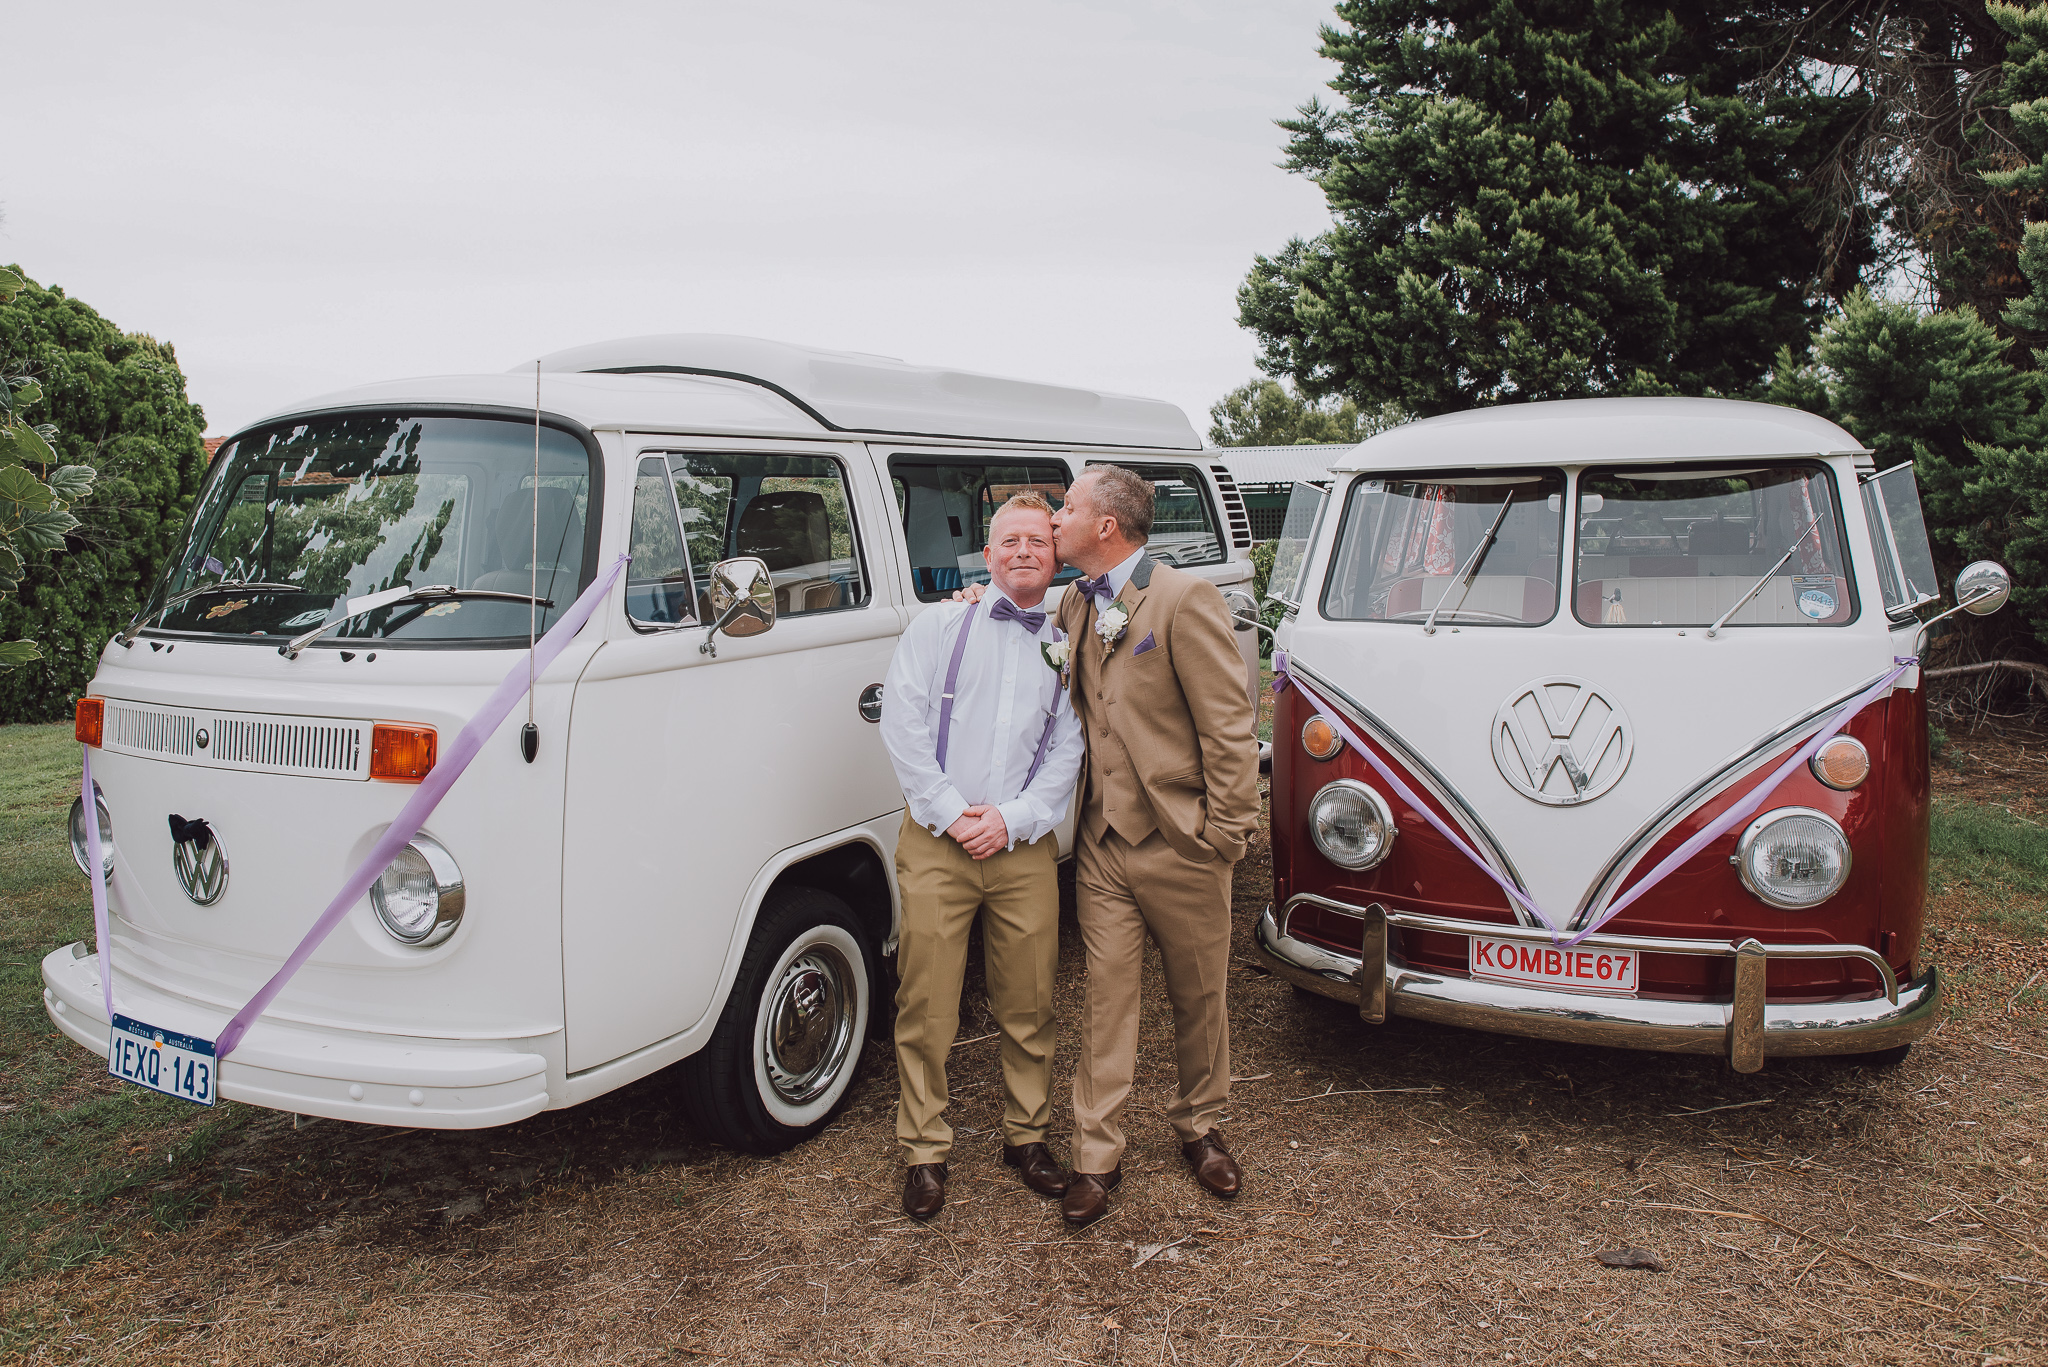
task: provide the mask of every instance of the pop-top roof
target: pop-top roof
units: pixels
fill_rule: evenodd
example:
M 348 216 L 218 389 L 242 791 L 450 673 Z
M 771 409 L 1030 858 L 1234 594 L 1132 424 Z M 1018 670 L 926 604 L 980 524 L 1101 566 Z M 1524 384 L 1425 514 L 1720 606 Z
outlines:
M 1291 445 L 1234 446 L 1214 448 L 1209 452 L 1210 460 L 1227 466 L 1238 486 L 1303 482 L 1328 482 L 1333 463 L 1345 465 L 1358 443 L 1303 443 Z
M 561 351 L 539 358 L 543 371 L 589 373 L 715 376 L 761 386 L 809 413 L 828 429 L 850 432 L 1199 450 L 1201 444 L 1181 409 L 1167 402 L 916 365 L 887 357 L 813 349 L 748 337 L 717 334 L 668 334 L 616 340 Z M 530 373 L 531 361 L 513 369 Z
M 1654 463 L 1724 457 L 1757 457 L 1862 453 L 1862 443 L 1834 423 L 1798 409 L 1742 401 L 1695 398 L 1615 398 L 1555 401 L 1489 407 L 1407 423 L 1370 438 L 1331 466 L 1338 473 L 1399 468 L 1605 463 Z

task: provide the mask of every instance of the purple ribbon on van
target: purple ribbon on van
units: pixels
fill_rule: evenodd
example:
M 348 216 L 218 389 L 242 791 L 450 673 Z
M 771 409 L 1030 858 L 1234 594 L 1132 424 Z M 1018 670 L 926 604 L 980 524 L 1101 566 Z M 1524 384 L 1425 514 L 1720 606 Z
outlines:
M 1532 894 L 1489 864 L 1414 792 L 1307 683 L 1289 673 L 1287 651 L 1275 650 L 1273 690 L 1277 694 L 1291 687 L 1353 747 L 1410 808 L 1500 887 L 1510 899 L 1528 909 L 1550 932 L 1554 943 L 1564 949 L 1580 943 L 1704 849 L 1750 818 L 1774 792 L 1778 785 L 1854 719 L 1870 703 L 1887 694 L 1898 678 L 1918 664 L 1918 657 L 1894 657 L 1893 667 L 1858 695 L 1839 706 L 1819 730 L 1764 781 L 1754 786 L 1743 798 L 1657 864 L 1648 875 L 1612 901 L 1586 927 L 1566 938 L 1564 929 L 1538 905 Z
M 249 1028 L 367 892 L 371 884 L 414 837 L 484 745 L 528 690 L 529 680 L 537 680 L 583 626 L 623 572 L 630 557 L 622 554 L 533 646 L 531 670 L 521 657 L 416 789 L 358 867 L 280 968 L 229 1022 L 217 1040 L 217 1057 L 223 1061 L 239 1044 Z M 90 747 L 84 747 L 83 788 L 99 968 L 104 1001 L 112 1020 L 112 973 L 105 892 L 90 767 Z

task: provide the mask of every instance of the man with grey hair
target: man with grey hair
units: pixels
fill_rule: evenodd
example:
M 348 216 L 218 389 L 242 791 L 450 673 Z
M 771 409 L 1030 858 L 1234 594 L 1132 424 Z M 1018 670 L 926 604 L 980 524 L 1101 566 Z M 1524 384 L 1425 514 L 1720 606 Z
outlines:
M 1143 952 L 1148 936 L 1160 948 L 1173 1015 L 1179 1095 L 1167 1113 L 1193 1175 L 1203 1189 L 1226 1199 L 1237 1195 L 1243 1175 L 1217 1127 L 1229 1095 L 1230 1061 L 1226 1002 L 1233 870 L 1256 827 L 1259 807 L 1253 713 L 1230 615 L 1216 586 L 1146 556 L 1155 500 L 1152 482 L 1118 466 L 1096 466 L 1075 480 L 1053 521 L 1059 558 L 1084 572 L 1059 604 L 1058 621 L 1070 639 L 1069 687 L 1088 742 L 1075 884 L 1088 973 L 1073 1097 L 1075 1132 L 1063 1215 L 1078 1226 L 1105 1215 L 1127 1145 L 1121 1122 L 1135 1074 Z
M 1005 1094 L 1002 1158 L 1035 1193 L 1052 1198 L 1065 1193 L 1066 1173 L 1047 1148 L 1055 1025 L 1053 996 L 1058 950 L 1057 827 L 1068 811 L 1085 749 L 1057 660 L 1059 634 L 1041 604 L 1057 568 L 1049 504 L 1025 492 L 1009 499 L 991 518 L 984 555 L 993 588 L 985 602 L 934 604 L 904 632 L 886 677 L 880 731 L 907 803 L 894 859 L 903 908 L 899 940 L 895 1035 L 900 1090 L 897 1132 L 907 1166 L 902 1209 L 914 1219 L 928 1220 L 943 1210 L 953 1132 L 943 1116 L 949 1102 L 946 1059 L 957 1032 L 969 933 L 977 915 L 982 919 L 989 1001 L 999 1031 Z

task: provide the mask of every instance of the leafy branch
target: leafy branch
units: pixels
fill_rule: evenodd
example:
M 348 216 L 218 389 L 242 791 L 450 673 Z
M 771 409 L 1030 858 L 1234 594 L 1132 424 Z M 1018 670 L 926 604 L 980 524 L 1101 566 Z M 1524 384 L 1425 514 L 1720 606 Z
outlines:
M 28 558 L 63 549 L 66 535 L 80 523 L 71 510 L 90 491 L 97 474 L 91 466 L 61 464 L 52 444 L 56 430 L 48 424 L 31 424 L 23 414 L 42 398 L 41 386 L 26 373 L 10 373 L 14 367 L 0 365 L 0 599 L 16 592 L 26 572 Z M 0 641 L 0 670 L 18 667 L 43 657 L 34 640 Z M 0 304 L 10 303 L 26 284 L 19 274 L 0 266 Z

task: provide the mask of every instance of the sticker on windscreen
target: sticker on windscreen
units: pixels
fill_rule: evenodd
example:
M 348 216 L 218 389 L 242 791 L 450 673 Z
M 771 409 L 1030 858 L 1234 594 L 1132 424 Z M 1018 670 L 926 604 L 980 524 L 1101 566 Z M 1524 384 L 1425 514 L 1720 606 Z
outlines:
M 1835 615 L 1839 605 L 1832 576 L 1793 575 L 1793 586 L 1797 607 L 1803 614 L 1814 620 L 1825 620 Z

